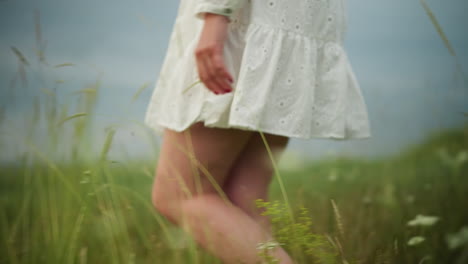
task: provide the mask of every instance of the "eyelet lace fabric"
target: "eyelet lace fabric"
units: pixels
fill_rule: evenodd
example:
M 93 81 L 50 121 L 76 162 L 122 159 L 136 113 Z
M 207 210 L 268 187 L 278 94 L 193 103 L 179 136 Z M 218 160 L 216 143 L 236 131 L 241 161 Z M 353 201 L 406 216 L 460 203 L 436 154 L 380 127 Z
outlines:
M 161 136 L 165 127 L 180 132 L 195 122 L 203 121 L 206 127 L 233 128 L 258 131 L 302 139 L 321 138 L 338 139 L 367 138 L 371 137 L 366 103 L 342 43 L 346 32 L 346 9 L 344 0 L 240 0 L 242 5 L 232 0 L 182 0 L 159 77 L 149 103 L 144 122 Z M 203 12 L 219 13 L 229 17 L 229 28 L 224 50 L 224 58 L 227 68 L 234 78 L 233 92 L 217 95 L 210 91 L 199 79 L 194 52 L 203 24 Z

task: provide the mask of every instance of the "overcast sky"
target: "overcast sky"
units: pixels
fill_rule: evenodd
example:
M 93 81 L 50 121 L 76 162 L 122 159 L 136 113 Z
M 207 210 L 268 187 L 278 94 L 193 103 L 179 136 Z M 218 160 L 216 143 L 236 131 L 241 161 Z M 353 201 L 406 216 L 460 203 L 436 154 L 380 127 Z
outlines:
M 143 121 L 145 111 L 163 60 L 176 14 L 179 1 L 173 0 L 108 1 L 84 0 L 79 1 L 39 0 L 35 1 L 15 0 L 0 0 L 0 102 L 9 109 L 7 113 L 12 123 L 9 127 L 21 131 L 20 116 L 32 113 L 30 99 L 47 83 L 58 79 L 66 81 L 60 84 L 58 94 L 67 95 L 94 82 L 102 72 L 102 88 L 99 101 L 95 136 L 100 139 L 104 134 L 100 132 L 110 123 L 121 122 L 125 124 L 116 134 L 116 139 L 133 155 L 145 155 L 149 150 L 144 137 L 138 132 L 141 128 L 126 120 Z M 302 140 L 292 139 L 289 150 L 305 153 L 310 157 L 318 157 L 328 154 L 354 155 L 372 158 L 394 154 L 408 146 L 422 141 L 429 135 L 444 128 L 459 127 L 467 120 L 460 112 L 468 112 L 468 87 L 456 73 L 455 61 L 443 43 L 418 0 L 347 0 L 349 23 L 345 47 L 367 103 L 373 136 L 369 139 L 338 142 L 325 139 Z M 468 8 L 468 2 L 464 0 L 439 1 L 427 0 L 452 44 L 466 75 L 468 66 L 468 17 L 465 12 Z M 35 50 L 34 8 L 39 11 L 46 58 L 51 65 L 69 62 L 76 66 L 45 69 L 38 67 Z M 18 68 L 18 59 L 11 50 L 11 46 L 18 48 L 31 64 L 26 70 L 29 83 L 27 88 L 17 87 L 15 92 L 8 91 L 8 86 Z M 130 103 L 133 95 L 146 82 L 150 86 L 142 93 L 137 101 Z M 2 154 L 1 159 L 10 159 L 12 154 Z

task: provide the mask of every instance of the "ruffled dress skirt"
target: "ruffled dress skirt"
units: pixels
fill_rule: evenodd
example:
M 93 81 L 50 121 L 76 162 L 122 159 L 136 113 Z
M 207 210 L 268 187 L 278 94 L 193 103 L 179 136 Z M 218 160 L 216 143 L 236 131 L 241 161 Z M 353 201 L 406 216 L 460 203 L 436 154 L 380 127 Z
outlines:
M 196 122 L 203 122 L 206 127 L 229 128 L 257 131 L 301 139 L 326 138 L 339 140 L 358 138 L 370 138 L 371 134 L 366 104 L 343 46 L 343 40 L 346 30 L 346 10 L 344 0 L 303 0 L 287 1 L 279 0 L 251 1 L 233 14 L 224 48 L 224 61 L 229 71 L 234 78 L 233 92 L 216 95 L 200 82 L 196 66 L 194 53 L 204 21 L 194 16 L 195 1 L 181 0 L 165 58 L 148 106 L 144 123 L 162 136 L 164 128 L 181 132 Z

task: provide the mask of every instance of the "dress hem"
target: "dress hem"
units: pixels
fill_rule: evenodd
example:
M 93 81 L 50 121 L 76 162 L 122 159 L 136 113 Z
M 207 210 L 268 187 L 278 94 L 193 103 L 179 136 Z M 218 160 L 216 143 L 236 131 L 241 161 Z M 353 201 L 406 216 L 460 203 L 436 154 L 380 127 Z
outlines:
M 154 129 L 154 130 L 158 136 L 162 136 L 165 128 L 178 132 L 182 132 L 192 125 L 197 122 L 202 122 L 206 127 L 219 128 L 225 128 L 223 129 L 232 128 L 239 129 L 243 130 L 267 133 L 277 135 L 284 136 L 292 138 L 305 140 L 316 139 L 328 139 L 336 141 L 355 140 L 355 139 L 359 140 L 368 139 L 372 137 L 371 133 L 365 132 L 355 133 L 344 136 L 331 133 L 323 134 L 312 134 L 308 136 L 299 135 L 286 131 L 271 130 L 267 128 L 256 128 L 251 125 L 245 123 L 235 122 L 230 121 L 229 125 L 225 126 L 211 123 L 207 123 L 206 120 L 196 119 L 185 126 L 179 127 L 174 126 L 160 121 L 158 122 L 145 123 L 147 127 Z

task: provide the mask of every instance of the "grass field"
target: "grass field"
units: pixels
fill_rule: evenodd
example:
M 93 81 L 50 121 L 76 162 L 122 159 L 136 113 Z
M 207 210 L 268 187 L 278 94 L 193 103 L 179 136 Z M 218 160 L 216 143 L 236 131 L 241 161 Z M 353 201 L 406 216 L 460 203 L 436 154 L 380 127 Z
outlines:
M 465 263 L 468 259 L 468 212 L 467 208 L 468 194 L 468 128 L 457 131 L 448 131 L 434 136 L 422 145 L 413 147 L 400 155 L 377 161 L 354 160 L 345 158 L 338 158 L 327 160 L 313 160 L 305 166 L 284 168 L 280 167 L 279 175 L 284 183 L 291 206 L 297 216 L 301 207 L 308 209 L 307 217 L 312 223 L 308 232 L 328 238 L 334 251 L 338 253 L 335 263 Z M 1 256 L 0 263 L 221 263 L 199 248 L 179 229 L 173 226 L 153 209 L 150 200 L 150 192 L 155 162 L 143 161 L 110 162 L 104 159 L 93 162 L 81 162 L 60 165 L 48 159 L 44 153 L 32 151 L 15 167 L 2 166 L 0 173 L 0 198 Z M 270 200 L 283 204 L 283 198 L 277 180 L 272 183 Z M 304 253 L 308 249 L 303 247 L 302 254 L 294 256 L 305 263 L 321 263 L 318 259 Z M 286 210 L 278 210 L 276 217 L 286 216 Z

